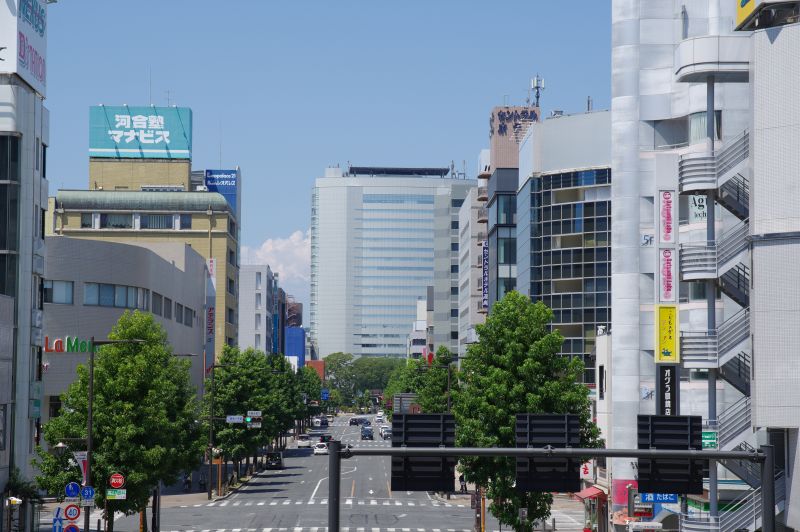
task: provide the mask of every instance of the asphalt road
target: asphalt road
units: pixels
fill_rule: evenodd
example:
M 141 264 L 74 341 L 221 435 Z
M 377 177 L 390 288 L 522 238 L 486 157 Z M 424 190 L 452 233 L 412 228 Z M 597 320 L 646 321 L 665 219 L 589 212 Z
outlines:
M 328 455 L 313 456 L 310 449 L 297 449 L 292 445 L 284 454 L 285 469 L 262 472 L 237 492 L 226 499 L 214 502 L 205 501 L 162 508 L 161 527 L 162 532 L 322 532 L 327 530 L 328 494 Z M 463 499 L 449 501 L 441 500 L 426 492 L 392 492 L 390 488 L 390 457 L 361 457 L 349 458 L 342 462 L 341 530 L 352 532 L 447 532 L 473 530 L 474 512 Z M 356 447 L 389 447 L 392 441 L 379 439 L 374 421 L 375 440 L 360 441 L 360 426 L 348 426 L 349 416 L 339 416 L 327 430 L 333 437 Z M 138 517 L 117 517 L 114 527 L 116 532 L 138 532 Z M 487 518 L 487 530 L 499 530 L 498 523 L 490 514 Z M 576 519 L 574 526 L 565 527 L 580 530 L 580 525 Z

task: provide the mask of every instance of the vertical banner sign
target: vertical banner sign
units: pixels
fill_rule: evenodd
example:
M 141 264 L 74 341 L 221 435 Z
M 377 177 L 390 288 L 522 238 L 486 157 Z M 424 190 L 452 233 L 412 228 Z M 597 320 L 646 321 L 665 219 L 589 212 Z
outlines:
M 679 392 L 680 388 L 679 369 L 680 366 L 676 364 L 659 364 L 657 367 L 657 387 L 658 391 L 657 395 L 656 406 L 658 415 L 679 415 Z
M 674 211 L 675 207 L 674 202 L 676 195 L 675 191 L 669 190 L 661 190 L 659 193 L 659 243 L 664 244 L 675 244 L 674 223 Z
M 88 451 L 74 451 L 73 456 L 80 468 L 82 473 L 82 485 L 88 485 L 88 480 L 86 475 L 87 471 Z
M 676 302 L 675 286 L 676 266 L 675 262 L 677 251 L 672 248 L 663 248 L 659 250 L 659 263 L 658 267 L 659 281 L 659 302 Z
M 46 96 L 47 73 L 46 62 L 48 15 L 47 8 L 48 0 L 8 0 L 0 3 L 0 53 L 0 73 L 16 74 L 26 81 L 39 95 Z
M 484 240 L 482 244 L 482 305 L 483 309 L 488 309 L 489 305 L 489 249 L 488 240 Z
M 210 258 L 207 262 L 206 304 L 205 330 L 206 332 L 206 356 L 207 364 L 214 365 L 215 356 L 214 347 L 215 343 L 216 305 L 216 259 Z
M 656 308 L 656 326 L 657 334 L 655 350 L 655 362 L 658 364 L 680 364 L 679 343 L 678 308 L 677 305 L 658 305 Z

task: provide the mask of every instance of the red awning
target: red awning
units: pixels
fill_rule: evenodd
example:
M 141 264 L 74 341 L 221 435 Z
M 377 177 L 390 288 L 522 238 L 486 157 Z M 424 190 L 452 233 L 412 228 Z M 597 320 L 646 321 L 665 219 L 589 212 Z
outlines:
M 579 499 L 583 500 L 597 498 L 598 496 L 605 497 L 605 493 L 599 488 L 595 486 L 590 486 L 578 492 L 574 493 L 573 492 L 573 496 Z

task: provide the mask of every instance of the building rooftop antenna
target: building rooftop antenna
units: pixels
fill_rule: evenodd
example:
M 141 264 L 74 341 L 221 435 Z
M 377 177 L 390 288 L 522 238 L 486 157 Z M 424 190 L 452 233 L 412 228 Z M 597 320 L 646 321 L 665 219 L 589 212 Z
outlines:
M 540 99 L 541 91 L 545 89 L 545 79 L 538 74 L 531 80 L 531 88 L 534 92 L 534 98 L 535 96 L 534 105 L 536 108 L 540 107 Z

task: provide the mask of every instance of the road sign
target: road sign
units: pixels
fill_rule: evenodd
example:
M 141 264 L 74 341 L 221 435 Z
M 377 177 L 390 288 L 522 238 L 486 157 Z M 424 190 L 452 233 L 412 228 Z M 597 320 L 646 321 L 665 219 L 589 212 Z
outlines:
M 127 489 L 108 489 L 106 492 L 106 500 L 126 500 L 126 495 Z
M 260 417 L 262 416 L 262 412 L 259 410 L 250 410 L 252 411 L 247 411 L 247 416 L 252 417 Z
M 121 474 L 115 473 L 110 476 L 109 481 L 109 486 L 116 489 L 121 488 L 125 485 L 125 477 Z
M 329 401 L 329 389 L 325 388 L 324 387 L 321 391 L 321 400 L 327 401 L 328 399 Z
M 80 532 L 80 528 L 74 523 L 69 523 L 63 530 L 63 532 Z
M 717 431 L 702 431 L 702 449 L 716 449 L 718 446 Z
M 93 499 L 95 495 L 95 490 L 92 486 L 86 486 L 81 489 L 81 497 L 84 499 Z
M 640 493 L 642 503 L 662 503 L 673 504 L 678 503 L 678 494 L 672 493 L 673 494 L 663 493 Z
M 80 493 L 80 485 L 76 482 L 69 482 L 65 487 L 65 493 L 67 497 L 78 497 Z
M 261 428 L 262 426 L 261 422 L 252 422 L 247 424 L 247 428 Z
M 64 509 L 64 514 L 67 519 L 72 521 L 76 520 L 80 517 L 81 511 L 80 507 L 74 504 L 70 504 Z
M 226 423 L 243 423 L 244 421 L 244 416 L 240 415 L 227 415 L 226 418 Z

